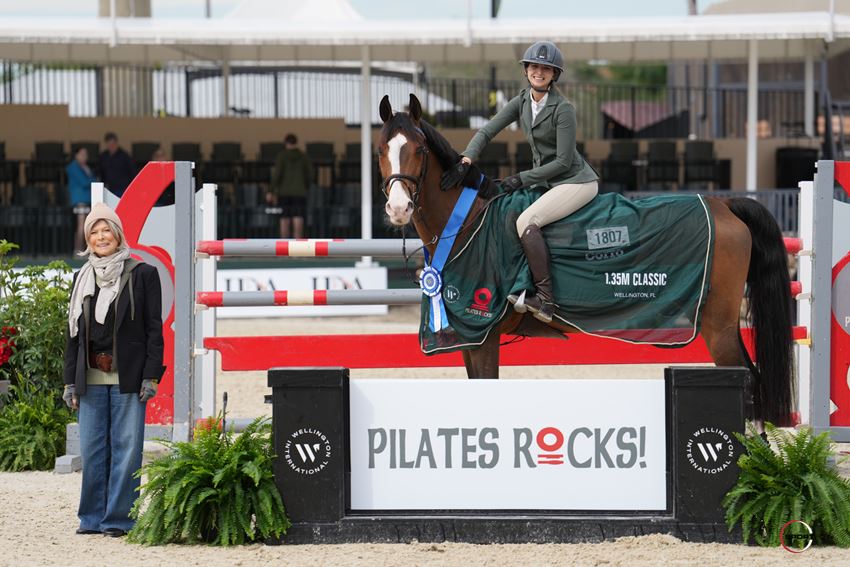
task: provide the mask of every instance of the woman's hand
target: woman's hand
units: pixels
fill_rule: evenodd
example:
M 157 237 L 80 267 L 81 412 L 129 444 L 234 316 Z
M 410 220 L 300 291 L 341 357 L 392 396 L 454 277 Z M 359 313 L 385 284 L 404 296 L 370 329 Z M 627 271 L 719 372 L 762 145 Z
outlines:
M 462 156 L 461 161 L 463 163 L 469 165 L 473 162 L 472 161 L 469 157 L 465 156 Z
M 153 398 L 156 394 L 158 386 L 158 382 L 152 379 L 144 379 L 141 386 L 140 391 L 139 398 L 141 402 L 145 402 Z
M 62 399 L 71 410 L 77 410 L 79 406 L 79 399 L 76 395 L 75 390 L 75 385 L 65 385 L 64 388 Z

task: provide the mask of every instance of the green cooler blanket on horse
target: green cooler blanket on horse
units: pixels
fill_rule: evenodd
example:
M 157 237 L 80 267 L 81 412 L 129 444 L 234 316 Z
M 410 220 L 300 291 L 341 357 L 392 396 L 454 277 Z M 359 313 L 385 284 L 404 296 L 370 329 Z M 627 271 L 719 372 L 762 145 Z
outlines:
M 586 333 L 632 342 L 679 347 L 692 341 L 699 332 L 699 319 L 709 288 L 714 232 L 713 218 L 705 201 L 699 196 L 660 196 L 631 201 L 616 194 L 603 194 L 569 217 L 543 228 L 550 252 L 557 319 Z M 442 297 L 450 325 L 435 334 L 429 327 L 430 298 L 423 296 L 420 335 L 421 348 L 426 355 L 479 346 L 512 306 L 507 300 L 508 295 L 534 290 L 531 275 L 515 229 L 517 216 L 541 194 L 528 189 L 497 198 L 474 224 L 476 228 L 464 242 L 458 242 L 442 273 Z

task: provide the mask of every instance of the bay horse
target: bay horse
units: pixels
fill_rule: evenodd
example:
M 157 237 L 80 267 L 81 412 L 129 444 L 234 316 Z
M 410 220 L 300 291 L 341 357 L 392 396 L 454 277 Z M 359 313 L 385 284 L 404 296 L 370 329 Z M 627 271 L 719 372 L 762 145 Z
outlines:
M 707 198 L 706 202 L 714 218 L 715 230 L 709 292 L 703 309 L 700 331 L 716 366 L 747 366 L 754 376 L 754 418 L 788 426 L 792 407 L 792 351 L 790 278 L 781 230 L 767 209 L 752 199 L 721 199 Z M 433 258 L 437 242 L 460 194 L 460 189 L 440 191 L 441 174 L 461 158 L 437 130 L 423 120 L 420 101 L 411 93 L 408 112 L 393 112 L 388 96 L 384 96 L 378 108 L 383 125 L 379 135 L 378 152 L 383 191 L 387 199 L 385 208 L 390 224 L 401 227 L 412 223 L 420 239 Z M 462 350 L 468 378 L 498 378 L 500 335 L 515 333 L 523 322 L 522 333 L 530 335 L 553 335 L 553 328 L 559 335 L 578 331 L 555 318 L 547 327 L 534 318 L 509 310 L 479 348 Z M 740 311 L 746 288 L 755 339 L 755 364 L 750 358 L 743 344 L 740 329 Z M 468 220 L 476 217 L 488 203 L 479 194 L 467 216 Z M 460 230 L 469 228 L 465 223 Z

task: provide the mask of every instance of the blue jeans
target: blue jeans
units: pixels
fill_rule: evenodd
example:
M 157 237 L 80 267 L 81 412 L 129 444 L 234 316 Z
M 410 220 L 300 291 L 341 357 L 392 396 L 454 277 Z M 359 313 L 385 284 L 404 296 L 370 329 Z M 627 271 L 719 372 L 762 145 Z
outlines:
M 141 467 L 144 436 L 145 403 L 139 401 L 139 393 L 121 394 L 119 386 L 89 385 L 85 395 L 80 397 L 78 418 L 83 466 L 81 494 L 78 515 L 82 529 L 103 531 L 108 528 L 117 528 L 128 531 L 134 523 L 129 514 L 137 496 L 136 491 L 141 481 L 132 476 Z

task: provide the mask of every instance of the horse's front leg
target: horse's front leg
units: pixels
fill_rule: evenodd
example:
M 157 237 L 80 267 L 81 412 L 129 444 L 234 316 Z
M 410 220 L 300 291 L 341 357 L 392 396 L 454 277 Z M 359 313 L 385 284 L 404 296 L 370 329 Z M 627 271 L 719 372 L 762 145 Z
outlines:
M 479 348 L 472 350 L 467 350 L 461 351 L 466 368 L 468 378 L 473 379 L 481 378 L 488 379 L 499 379 L 499 355 L 500 337 L 497 333 L 492 333 Z

